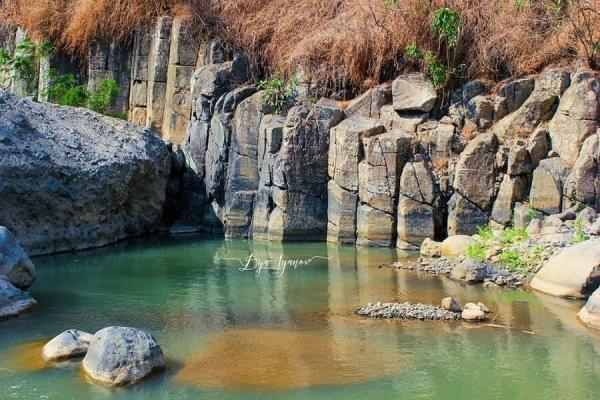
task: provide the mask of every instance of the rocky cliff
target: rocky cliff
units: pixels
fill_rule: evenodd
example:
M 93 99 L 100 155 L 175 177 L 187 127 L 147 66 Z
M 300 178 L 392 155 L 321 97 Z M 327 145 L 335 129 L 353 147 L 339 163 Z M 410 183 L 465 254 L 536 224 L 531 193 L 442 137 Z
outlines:
M 471 82 L 454 91 L 449 109 L 440 116 L 440 102 L 432 85 L 420 74 L 401 75 L 390 85 L 380 86 L 345 104 L 323 99 L 313 103 L 305 101 L 284 116 L 272 114 L 261 102 L 263 94 L 232 79 L 237 66 L 244 68 L 237 55 L 233 62 L 212 64 L 197 69 L 192 80 L 192 117 L 186 140 L 178 152 L 185 162 L 175 179 L 172 205 L 180 204 L 181 218 L 199 223 L 208 231 L 224 232 L 228 238 L 256 238 L 272 240 L 318 240 L 372 246 L 396 246 L 407 249 L 418 247 L 427 238 L 476 233 L 478 227 L 490 223 L 499 227 L 513 224 L 516 207 L 521 216 L 537 211 L 548 215 L 582 205 L 599 208 L 600 172 L 599 127 L 600 115 L 600 78 L 597 73 L 585 70 L 548 69 L 541 75 L 504 83 L 493 90 L 481 82 Z
M 30 254 L 35 255 L 100 246 L 153 230 L 160 220 L 170 168 L 170 153 L 163 141 L 153 132 L 122 121 L 102 116 L 87 110 L 56 106 L 48 103 L 39 103 L 0 92 L 0 223 L 10 229 Z

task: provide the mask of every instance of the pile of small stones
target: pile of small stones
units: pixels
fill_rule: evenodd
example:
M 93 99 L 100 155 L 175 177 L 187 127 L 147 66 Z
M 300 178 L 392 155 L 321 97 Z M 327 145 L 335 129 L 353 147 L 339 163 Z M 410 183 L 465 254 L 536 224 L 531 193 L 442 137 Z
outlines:
M 357 315 L 373 318 L 387 319 L 418 320 L 457 320 L 461 319 L 461 313 L 445 310 L 441 307 L 437 307 L 420 303 L 412 304 L 407 302 L 403 303 L 381 303 L 379 302 L 374 304 L 370 303 L 365 307 L 360 308 L 355 311 Z

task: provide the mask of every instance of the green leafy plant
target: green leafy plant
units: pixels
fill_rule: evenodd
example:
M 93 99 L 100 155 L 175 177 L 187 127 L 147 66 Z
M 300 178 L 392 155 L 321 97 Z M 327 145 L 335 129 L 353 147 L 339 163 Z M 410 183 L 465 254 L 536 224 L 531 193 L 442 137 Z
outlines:
M 85 107 L 102 114 L 120 118 L 125 117 L 111 110 L 111 106 L 119 92 L 118 84 L 114 78 L 108 78 L 101 83 L 96 90 L 90 91 L 85 84 L 79 84 L 77 80 L 73 74 L 66 74 L 51 79 L 51 84 L 46 94 L 51 102 L 66 106 Z
M 460 33 L 461 25 L 460 17 L 457 11 L 445 7 L 434 10 L 434 19 L 432 23 L 432 30 L 438 34 L 440 39 L 445 39 L 449 48 L 453 48 L 457 47 Z
M 486 259 L 486 247 L 484 244 L 480 243 L 476 243 L 468 247 L 467 252 L 467 257 L 474 260 L 482 261 Z
M 264 90 L 261 100 L 263 106 L 272 107 L 276 113 L 280 114 L 294 105 L 297 100 L 297 87 L 299 83 L 299 79 L 295 76 L 288 80 L 284 79 L 278 72 L 268 80 L 261 81 L 258 85 L 259 90 Z
M 65 106 L 86 107 L 89 94 L 85 85 L 79 84 L 73 74 L 66 74 L 52 79 L 53 71 L 50 78 L 52 83 L 45 93 L 47 96 L 49 101 L 58 104 Z
M 40 57 L 47 57 L 51 55 L 55 49 L 49 42 L 45 41 L 39 44 L 34 43 L 30 38 L 26 36 L 17 44 L 13 55 L 8 54 L 5 50 L 0 49 L 0 89 L 4 90 L 8 90 L 16 80 L 22 80 L 26 82 L 28 92 L 33 91 L 37 82 L 38 74 L 38 65 Z
M 526 240 L 530 237 L 525 229 L 510 228 L 504 229 L 501 234 L 501 237 L 504 242 L 508 244 L 512 244 Z
M 406 56 L 415 60 L 423 65 L 433 85 L 437 88 L 442 88 L 448 85 L 452 78 L 457 75 L 465 66 L 457 63 L 461 30 L 461 23 L 460 16 L 457 11 L 444 7 L 435 10 L 433 20 L 430 28 L 438 37 L 439 44 L 437 54 L 430 50 L 426 51 L 420 48 L 414 43 L 408 45 L 405 49 Z M 441 62 L 439 54 L 442 48 L 445 48 L 445 62 Z
M 510 249 L 508 250 L 504 250 L 499 256 L 499 260 L 500 264 L 506 268 L 511 271 L 518 271 L 524 269 L 527 265 L 527 261 L 523 259 L 518 251 L 514 249 Z
M 580 217 L 575 220 L 574 227 L 575 231 L 571 239 L 571 242 L 575 244 L 580 243 L 581 243 L 588 240 L 589 236 L 585 233 L 584 228 L 584 223 L 583 219 Z

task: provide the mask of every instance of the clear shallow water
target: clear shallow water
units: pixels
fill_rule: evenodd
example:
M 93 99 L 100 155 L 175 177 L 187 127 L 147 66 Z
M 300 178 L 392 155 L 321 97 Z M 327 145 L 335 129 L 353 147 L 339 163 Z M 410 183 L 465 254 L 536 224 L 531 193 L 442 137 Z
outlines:
M 34 313 L 0 322 L 0 399 L 391 399 L 441 399 L 500 398 L 523 399 L 594 399 L 600 391 L 600 335 L 581 326 L 574 317 L 581 304 L 521 291 L 483 289 L 417 273 L 377 268 L 381 264 L 397 258 L 395 251 L 314 244 L 272 244 L 240 241 L 228 242 L 190 237 L 183 239 L 143 239 L 99 250 L 36 259 L 38 278 L 31 292 L 41 305 Z M 168 370 L 135 386 L 110 390 L 87 382 L 76 362 L 49 368 L 34 364 L 39 345 L 35 343 L 72 327 L 92 332 L 108 325 L 136 326 L 155 335 L 170 361 Z M 436 304 L 448 294 L 466 301 L 483 301 L 499 311 L 494 323 L 502 328 L 453 322 L 410 322 L 367 320 L 352 315 L 355 307 L 378 301 L 409 301 Z M 239 271 L 239 260 L 252 254 L 261 260 L 302 259 L 319 256 L 307 266 L 287 269 L 280 278 L 275 271 L 263 271 L 258 277 L 253 271 Z

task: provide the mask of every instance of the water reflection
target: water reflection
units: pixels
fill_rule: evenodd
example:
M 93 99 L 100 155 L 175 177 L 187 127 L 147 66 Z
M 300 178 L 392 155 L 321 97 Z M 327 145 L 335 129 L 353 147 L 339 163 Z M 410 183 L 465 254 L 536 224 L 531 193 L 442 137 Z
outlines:
M 582 398 L 600 387 L 597 377 L 600 338 L 574 319 L 579 304 L 558 299 L 549 299 L 527 291 L 484 289 L 425 274 L 379 268 L 380 264 L 395 261 L 400 256 L 395 250 L 331 246 L 317 243 L 281 244 L 189 238 L 147 240 L 89 252 L 36 259 L 40 277 L 31 292 L 41 305 L 34 313 L 0 323 L 0 386 L 27 378 L 33 394 L 21 398 L 37 398 L 44 393 L 64 393 L 62 397 L 88 398 L 95 387 L 81 381 L 77 369 L 4 372 L 1 368 L 8 349 L 73 328 L 94 331 L 109 325 L 135 326 L 155 334 L 170 360 L 183 367 L 133 389 L 101 395 L 97 397 L 182 399 L 203 397 L 226 398 L 251 386 L 254 393 L 279 389 L 275 397 L 305 398 L 303 390 L 310 390 L 310 398 L 330 398 L 331 392 L 345 398 L 418 398 L 424 395 L 435 398 L 470 398 L 483 394 L 487 398 L 536 398 L 543 397 Z M 482 301 L 495 310 L 494 327 L 453 322 L 383 321 L 355 317 L 354 308 L 376 301 L 405 301 L 438 304 L 445 296 L 456 296 L 464 302 Z M 310 265 L 288 270 L 281 276 L 270 270 L 257 275 L 250 271 L 241 272 L 233 258 L 245 259 L 252 254 L 261 259 L 302 259 L 321 256 Z

